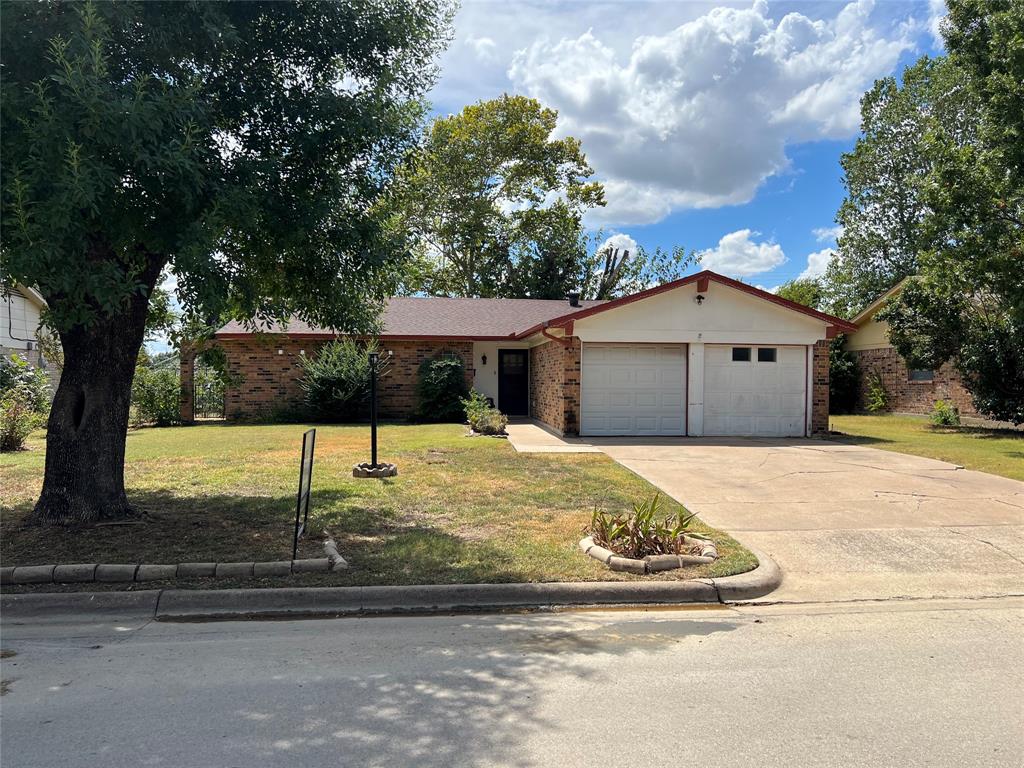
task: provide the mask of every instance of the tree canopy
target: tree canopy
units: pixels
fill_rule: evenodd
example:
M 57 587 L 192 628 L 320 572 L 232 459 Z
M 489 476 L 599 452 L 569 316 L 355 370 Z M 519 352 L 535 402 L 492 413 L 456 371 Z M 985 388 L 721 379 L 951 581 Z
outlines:
M 587 251 L 582 222 L 585 211 L 604 204 L 603 187 L 590 179 L 593 173 L 575 137 L 553 138 L 558 114 L 530 97 L 507 95 L 468 106 L 458 114 L 434 120 L 420 146 L 402 167 L 396 203 L 419 246 L 421 268 L 411 288 L 438 295 L 564 297 L 578 279 L 579 266 Z
M 334 2 L 164 2 L 4 3 L 0 8 L 0 151 L 3 161 L 0 277 L 37 287 L 49 304 L 49 321 L 61 336 L 65 367 L 50 415 L 45 484 L 35 513 L 44 520 L 84 520 L 127 513 L 122 466 L 129 390 L 152 293 L 164 267 L 171 266 L 177 277 L 177 294 L 185 312 L 207 321 L 224 316 L 260 320 L 296 318 L 356 332 L 373 329 L 379 302 L 391 292 L 407 246 L 383 200 L 392 170 L 415 141 L 423 110 L 422 96 L 434 78 L 434 57 L 446 41 L 451 9 L 444 0 L 350 0 Z

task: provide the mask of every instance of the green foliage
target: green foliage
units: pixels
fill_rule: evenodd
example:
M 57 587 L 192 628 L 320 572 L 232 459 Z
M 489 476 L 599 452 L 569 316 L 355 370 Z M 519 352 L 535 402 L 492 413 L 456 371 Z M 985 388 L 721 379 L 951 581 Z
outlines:
M 917 272 L 919 255 L 933 240 L 922 224 L 927 208 L 922 189 L 933 162 L 927 136 L 939 123 L 959 145 L 974 141 L 977 103 L 963 85 L 963 75 L 945 59 L 923 58 L 903 71 L 901 78 L 880 78 L 861 100 L 861 134 L 852 152 L 842 155 L 843 182 L 847 193 L 835 219 L 842 228 L 837 244 L 839 257 L 832 260 L 823 282 L 825 307 L 842 316 L 852 316 L 902 279 Z
M 474 388 L 467 397 L 461 401 L 465 411 L 467 420 L 474 431 L 480 434 L 491 435 L 503 435 L 509 419 L 497 409 L 490 406 L 486 397 Z
M 387 294 L 405 247 L 381 201 L 392 169 L 414 141 L 425 93 L 434 79 L 432 60 L 446 39 L 451 10 L 445 0 L 390 0 L 382 4 L 363 2 L 275 3 L 5 3 L 2 28 L 2 183 L 3 277 L 36 286 L 49 303 L 49 320 L 61 330 L 125 312 L 133 296 L 149 297 L 164 265 L 173 264 L 178 296 L 188 312 L 204 317 L 299 318 L 336 328 L 371 329 L 378 300 Z
M 454 355 L 444 355 L 423 361 L 419 368 L 416 387 L 417 399 L 417 408 L 416 415 L 419 420 L 429 422 L 461 422 L 465 413 L 463 402 L 469 393 L 465 378 L 465 369 L 461 358 Z
M 394 203 L 419 246 L 420 258 L 414 284 L 405 288 L 443 295 L 563 297 L 578 284 L 580 262 L 586 257 L 582 218 L 587 209 L 604 205 L 603 188 L 595 181 L 576 138 L 552 138 L 558 114 L 531 98 L 507 95 L 470 105 L 456 115 L 436 119 L 429 128 L 419 149 L 411 154 L 401 170 L 401 181 Z
M 865 406 L 868 411 L 873 413 L 880 412 L 887 410 L 889 401 L 889 395 L 883 383 L 881 374 L 877 371 L 872 371 L 868 378 L 868 385 L 867 398 Z
M 7 357 L 0 357 L 0 396 L 5 397 L 12 394 L 20 403 L 26 404 L 34 413 L 44 414 L 49 410 L 50 396 L 50 386 L 46 372 L 30 363 L 20 355 L 14 353 Z
M 658 554 L 681 554 L 684 546 L 683 537 L 696 515 L 681 508 L 675 516 L 660 517 L 661 505 L 660 493 L 656 493 L 648 499 L 633 503 L 633 511 L 628 514 L 614 514 L 598 509 L 594 510 L 589 528 L 589 532 L 595 543 L 624 557 L 637 558 Z
M 830 341 L 829 352 L 829 397 L 830 413 L 851 413 L 855 411 L 859 390 L 859 368 L 855 354 L 844 348 L 845 336 L 841 335 Z
M 813 279 L 806 278 L 791 280 L 780 286 L 775 292 L 779 297 L 816 309 L 820 309 L 823 298 L 823 290 L 820 281 Z
M 955 405 L 948 401 L 939 399 L 934 403 L 934 407 L 930 415 L 931 423 L 937 426 L 960 426 L 961 420 L 959 411 Z
M 131 403 L 131 421 L 136 426 L 168 426 L 180 423 L 180 377 L 178 367 L 154 366 L 148 356 L 142 353 L 136 368 L 132 384 Z
M 371 381 L 370 353 L 380 351 L 375 341 L 365 344 L 349 338 L 344 338 L 324 344 L 315 354 L 298 358 L 302 374 L 299 381 L 303 394 L 303 402 L 309 417 L 322 422 L 347 422 L 368 419 Z
M 652 252 L 638 245 L 635 253 L 630 254 L 627 250 L 608 247 L 598 250 L 585 260 L 580 284 L 582 297 L 588 299 L 609 299 L 631 294 L 680 278 L 698 261 L 696 255 L 679 246 L 664 249 L 659 246 Z M 604 237 L 601 232 L 592 239 L 599 241 Z
M 23 450 L 25 441 L 29 434 L 34 430 L 43 426 L 45 422 L 43 416 L 33 408 L 30 396 L 24 389 L 16 388 L 5 391 L 0 397 L 0 452 L 5 452 Z

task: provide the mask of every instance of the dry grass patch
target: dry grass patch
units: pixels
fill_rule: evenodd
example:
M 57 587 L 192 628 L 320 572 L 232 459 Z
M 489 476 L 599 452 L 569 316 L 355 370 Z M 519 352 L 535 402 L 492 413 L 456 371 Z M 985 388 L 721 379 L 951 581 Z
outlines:
M 386 425 L 380 429 L 381 458 L 399 464 L 399 477 L 385 480 L 353 480 L 350 466 L 367 459 L 368 427 L 318 426 L 310 534 L 300 545 L 299 557 L 322 556 L 321 537 L 329 531 L 352 566 L 351 572 L 255 582 L 261 586 L 440 583 L 633 579 L 638 577 L 614 573 L 579 552 L 576 546 L 595 506 L 622 510 L 653 491 L 650 485 L 601 454 L 520 455 L 504 440 L 465 437 L 465 429 L 456 425 Z M 56 562 L 136 562 L 169 563 L 184 561 L 272 560 L 289 559 L 302 425 L 246 426 L 204 425 L 186 428 L 148 429 L 132 433 L 128 438 L 126 476 L 131 498 L 145 514 L 135 525 L 86 527 L 74 530 L 37 527 L 25 523 L 41 481 L 45 448 L 37 435 L 31 442 L 32 451 L 0 456 L 0 503 L 5 511 L 0 522 L 0 555 L 5 563 L 23 565 Z M 756 565 L 754 557 L 723 533 L 696 526 L 719 541 L 720 560 L 712 565 L 647 578 L 686 578 L 742 572 Z M 241 586 L 240 582 L 198 580 L 184 586 Z M 679 507 L 666 499 L 666 513 Z

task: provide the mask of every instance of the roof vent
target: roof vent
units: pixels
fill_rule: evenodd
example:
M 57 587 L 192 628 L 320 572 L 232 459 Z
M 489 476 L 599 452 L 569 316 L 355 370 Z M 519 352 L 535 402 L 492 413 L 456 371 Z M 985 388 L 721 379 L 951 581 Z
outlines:
M 575 307 L 580 307 L 580 293 L 576 292 L 568 293 L 568 301 L 570 306 Z

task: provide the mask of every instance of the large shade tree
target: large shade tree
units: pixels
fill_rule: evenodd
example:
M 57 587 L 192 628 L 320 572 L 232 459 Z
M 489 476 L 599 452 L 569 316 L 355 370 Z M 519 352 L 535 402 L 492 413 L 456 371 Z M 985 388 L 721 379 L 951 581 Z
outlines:
M 593 173 L 575 137 L 554 138 L 558 113 L 525 96 L 507 95 L 468 106 L 458 114 L 434 120 L 418 149 L 403 166 L 397 203 L 420 248 L 422 270 L 410 288 L 440 295 L 560 298 L 577 283 L 582 260 L 587 256 L 581 218 L 587 210 L 604 204 L 603 187 L 591 179 Z
M 979 411 L 994 418 L 1024 424 L 1024 5 L 1017 0 L 949 0 L 949 13 L 943 31 L 949 52 L 948 63 L 962 75 L 964 88 L 977 103 L 976 140 L 965 143 L 948 121 L 936 119 L 929 126 L 924 140 L 933 165 L 921 190 L 927 209 L 922 226 L 928 247 L 920 253 L 918 273 L 879 316 L 889 321 L 894 347 L 916 367 L 934 367 L 951 360 L 960 371 Z
M 155 285 L 166 266 L 177 275 L 177 294 L 187 313 L 205 320 L 226 316 L 260 322 L 293 317 L 349 331 L 371 330 L 379 302 L 389 292 L 404 245 L 380 201 L 392 168 L 414 140 L 423 109 L 420 98 L 433 79 L 433 59 L 446 38 L 451 13 L 443 0 L 347 0 L 340 2 L 202 2 L 4 3 L 2 7 L 2 234 L 0 276 L 37 287 L 49 304 L 49 318 L 63 345 L 64 368 L 48 422 L 45 480 L 34 514 L 41 521 L 76 522 L 130 514 L 122 476 L 131 382 Z

